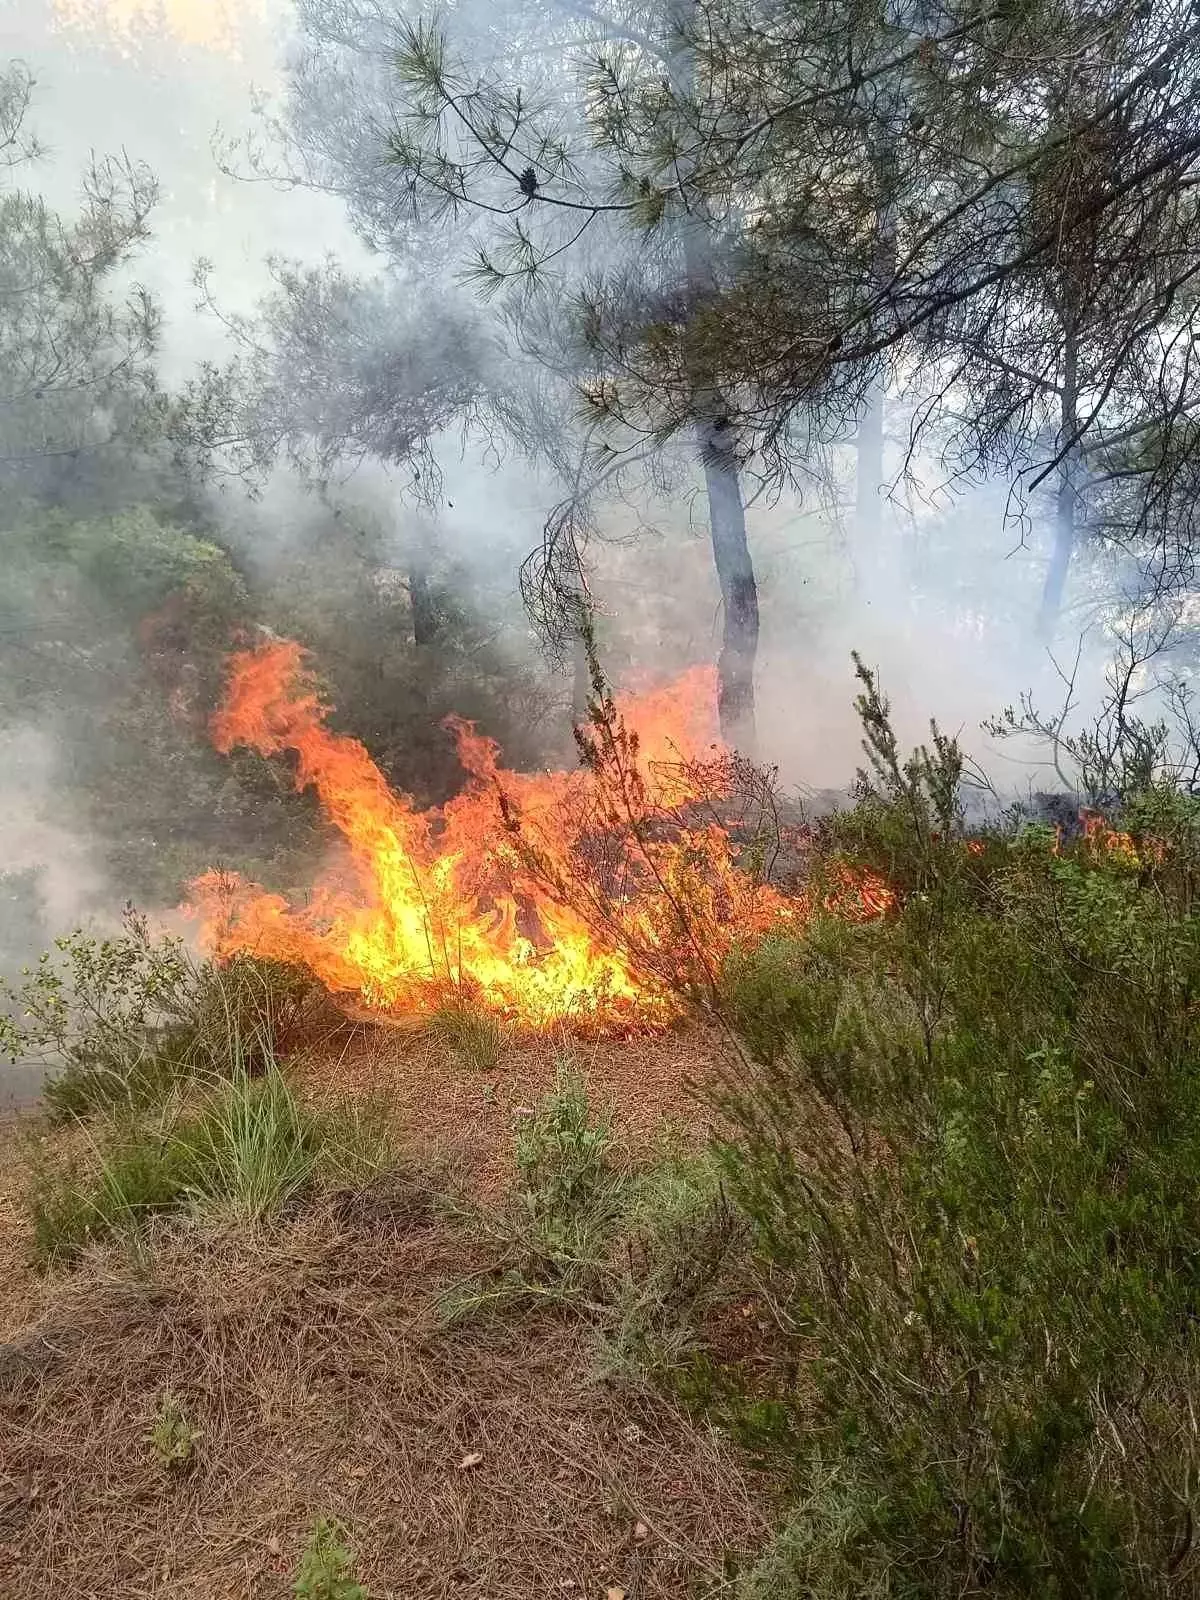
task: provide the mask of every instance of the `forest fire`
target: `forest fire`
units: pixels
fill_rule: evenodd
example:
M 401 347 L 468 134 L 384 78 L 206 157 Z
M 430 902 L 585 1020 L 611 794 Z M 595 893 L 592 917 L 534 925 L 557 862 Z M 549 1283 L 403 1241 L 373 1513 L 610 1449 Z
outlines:
M 210 871 L 191 885 L 206 944 L 219 959 L 241 951 L 306 967 L 330 990 L 384 1012 L 423 1015 L 454 994 L 467 995 L 522 1026 L 540 1030 L 563 1018 L 598 1027 L 664 1025 L 678 1009 L 677 990 L 711 984 L 729 947 L 807 914 L 804 899 L 785 895 L 741 861 L 747 848 L 718 813 L 739 765 L 717 742 L 712 670 L 692 668 L 665 689 L 615 697 L 583 734 L 584 764 L 579 770 L 523 773 L 503 769 L 496 744 L 456 718 L 448 721 L 468 782 L 445 807 L 423 811 L 390 786 L 361 743 L 326 727 L 326 709 L 300 646 L 283 640 L 233 655 L 225 701 L 212 722 L 213 743 L 225 754 L 241 744 L 267 755 L 293 753 L 297 789 L 311 788 L 346 845 L 344 860 L 321 876 L 306 904 L 297 906 L 233 874 Z M 842 869 L 827 897 L 841 915 L 879 916 L 892 901 L 886 883 Z

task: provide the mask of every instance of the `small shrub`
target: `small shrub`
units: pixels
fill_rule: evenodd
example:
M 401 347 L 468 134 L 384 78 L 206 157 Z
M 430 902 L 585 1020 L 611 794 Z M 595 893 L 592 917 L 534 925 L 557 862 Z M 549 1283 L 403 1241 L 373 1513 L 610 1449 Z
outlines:
M 368 1600 L 366 1588 L 354 1577 L 354 1556 L 347 1542 L 346 1530 L 336 1519 L 320 1518 L 314 1523 L 291 1592 L 302 1600 Z
M 493 1071 L 500 1064 L 507 1042 L 507 1031 L 500 1019 L 480 1005 L 460 998 L 446 1002 L 431 1015 L 429 1027 L 432 1035 L 454 1060 L 463 1066 L 480 1073 Z
M 608 1121 L 594 1117 L 583 1079 L 562 1062 L 557 1069 L 555 1087 L 518 1126 L 514 1148 L 518 1174 L 517 1203 L 525 1225 L 523 1233 L 530 1249 L 545 1261 L 567 1268 L 593 1260 L 619 1212 L 624 1179 L 613 1163 L 613 1135 Z
M 0 985 L 0 1048 L 12 1058 L 43 1059 L 54 1071 L 43 1093 L 52 1115 L 59 1120 L 78 1119 L 102 1110 L 137 1111 L 163 1102 L 177 1084 L 186 1079 L 210 1080 L 263 1069 L 296 1030 L 313 991 L 312 980 L 294 968 L 241 955 L 223 966 L 195 962 L 179 938 L 151 936 L 147 920 L 128 907 L 121 934 L 100 938 L 78 931 L 55 942 L 55 953 L 47 952 L 19 986 Z
M 168 1393 L 163 1396 L 151 1430 L 149 1441 L 158 1460 L 166 1470 L 179 1472 L 192 1463 L 197 1445 L 203 1435 L 192 1423 L 177 1400 Z
M 190 1194 L 199 1204 L 226 1209 L 246 1221 L 256 1222 L 275 1214 L 310 1182 L 319 1159 L 325 1130 L 322 1121 L 302 1106 L 280 1071 L 273 1067 L 260 1079 L 240 1076 L 196 1117 L 182 1120 L 172 1136 L 191 1178 Z
M 619 1161 L 610 1125 L 595 1116 L 581 1078 L 562 1063 L 553 1089 L 518 1127 L 516 1142 L 517 1181 L 508 1207 L 496 1218 L 490 1215 L 475 1220 L 504 1245 L 503 1266 L 457 1287 L 443 1303 L 443 1314 L 452 1321 L 488 1310 L 553 1303 L 584 1314 L 595 1324 L 601 1375 L 630 1381 L 665 1380 L 698 1340 L 701 1320 L 727 1283 L 729 1264 L 741 1258 L 747 1233 L 744 1220 L 725 1197 L 718 1164 L 708 1156 L 666 1148 L 650 1167 L 635 1172 Z
M 606 1257 L 627 1177 L 613 1162 L 613 1138 L 608 1122 L 594 1117 L 582 1079 L 564 1062 L 559 1063 L 554 1087 L 518 1125 L 515 1140 L 517 1180 L 508 1208 L 496 1219 L 475 1219 L 504 1243 L 508 1259 L 516 1261 L 496 1278 L 475 1280 L 459 1286 L 443 1303 L 443 1313 L 450 1321 L 508 1305 L 551 1300 L 570 1301 L 594 1289 L 606 1273 Z

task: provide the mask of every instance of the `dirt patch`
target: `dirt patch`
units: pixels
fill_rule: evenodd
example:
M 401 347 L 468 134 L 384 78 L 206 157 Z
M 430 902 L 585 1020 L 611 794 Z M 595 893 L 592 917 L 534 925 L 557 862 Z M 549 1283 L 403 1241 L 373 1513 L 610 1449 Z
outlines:
M 700 1146 L 712 1120 L 695 1092 L 711 1082 L 721 1060 L 722 1042 L 717 1033 L 693 1026 L 630 1040 L 538 1039 L 513 1045 L 493 1072 L 480 1073 L 456 1061 L 426 1031 L 386 1027 L 360 1027 L 347 1034 L 339 1050 L 326 1050 L 297 1066 L 307 1094 L 320 1101 L 381 1093 L 393 1109 L 400 1137 L 415 1150 L 440 1150 L 462 1171 L 467 1186 L 482 1197 L 494 1197 L 512 1181 L 513 1124 L 553 1087 L 558 1063 L 566 1059 L 582 1075 L 595 1107 L 611 1115 L 619 1140 L 633 1160 L 649 1157 L 666 1133 Z
M 763 1486 L 718 1438 L 656 1399 L 596 1382 L 590 1331 L 577 1321 L 519 1317 L 449 1331 L 437 1319 L 439 1295 L 478 1266 L 474 1245 L 409 1188 L 305 1212 L 267 1238 L 166 1233 L 140 1278 L 111 1253 L 49 1286 L 41 1317 L 0 1360 L 0 1592 L 9 1600 L 136 1597 L 283 1600 L 313 1516 L 330 1512 L 347 1522 L 370 1596 L 597 1597 L 616 1585 L 632 1600 L 681 1598 L 720 1578 L 725 1551 L 753 1547 L 763 1535 Z M 201 1435 L 192 1464 L 174 1473 L 160 1464 L 148 1439 L 162 1395 L 169 1390 Z

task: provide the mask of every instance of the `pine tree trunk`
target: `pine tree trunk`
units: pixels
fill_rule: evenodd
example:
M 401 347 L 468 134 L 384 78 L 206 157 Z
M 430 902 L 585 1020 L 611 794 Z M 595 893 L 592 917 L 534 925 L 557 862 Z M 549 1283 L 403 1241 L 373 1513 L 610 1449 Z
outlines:
M 723 633 L 718 663 L 718 713 L 722 739 L 729 745 L 753 757 L 756 747 L 754 674 L 759 636 L 759 611 L 756 579 L 749 549 L 736 436 L 723 394 L 711 385 L 698 378 L 691 399 L 708 500 L 711 546 L 722 599 Z M 717 290 L 717 280 L 711 254 L 713 231 L 702 197 L 693 197 L 692 210 L 680 223 L 687 301 L 693 307 Z M 666 13 L 672 91 L 682 100 L 689 100 L 695 91 L 695 58 L 689 35 L 695 12 L 695 0 L 670 0 Z
M 753 757 L 755 749 L 755 707 L 754 672 L 759 638 L 759 611 L 756 581 L 748 544 L 745 513 L 738 466 L 728 428 L 701 422 L 698 426 L 708 499 L 712 551 L 723 604 L 723 637 L 718 663 L 718 713 L 722 737 L 727 744 Z
M 1038 636 L 1046 644 L 1052 643 L 1058 625 L 1076 541 L 1077 526 L 1079 453 L 1073 442 L 1078 426 L 1078 356 L 1077 341 L 1072 323 L 1068 319 L 1064 349 L 1064 373 L 1061 403 L 1059 448 L 1069 447 L 1059 468 L 1054 520 L 1054 542 L 1043 588 L 1038 619 Z

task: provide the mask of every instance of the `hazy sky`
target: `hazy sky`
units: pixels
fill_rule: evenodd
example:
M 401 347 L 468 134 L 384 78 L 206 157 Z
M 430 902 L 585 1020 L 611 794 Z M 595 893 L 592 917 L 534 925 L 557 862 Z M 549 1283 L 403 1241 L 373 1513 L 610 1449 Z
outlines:
M 55 25 L 63 31 L 133 47 L 150 31 L 162 31 L 187 48 L 201 48 L 235 58 L 254 46 L 268 8 L 264 0 L 132 0 L 53 0 L 52 9 Z
M 289 0 L 0 0 L 0 54 L 25 60 L 38 81 L 30 119 L 48 150 L 48 158 L 23 178 L 68 212 L 78 192 L 80 171 L 91 153 L 124 152 L 151 165 L 163 186 L 151 244 L 136 263 L 135 276 L 154 291 L 167 310 L 166 376 L 180 375 L 217 335 L 211 326 L 192 317 L 191 269 L 197 257 L 206 255 L 217 264 L 216 288 L 224 303 L 246 309 L 263 283 L 263 258 L 271 251 L 312 260 L 332 251 L 353 265 L 363 264 L 336 201 L 239 181 L 221 174 L 211 148 L 216 129 L 235 136 L 250 126 L 252 91 L 275 92 L 291 14 Z

